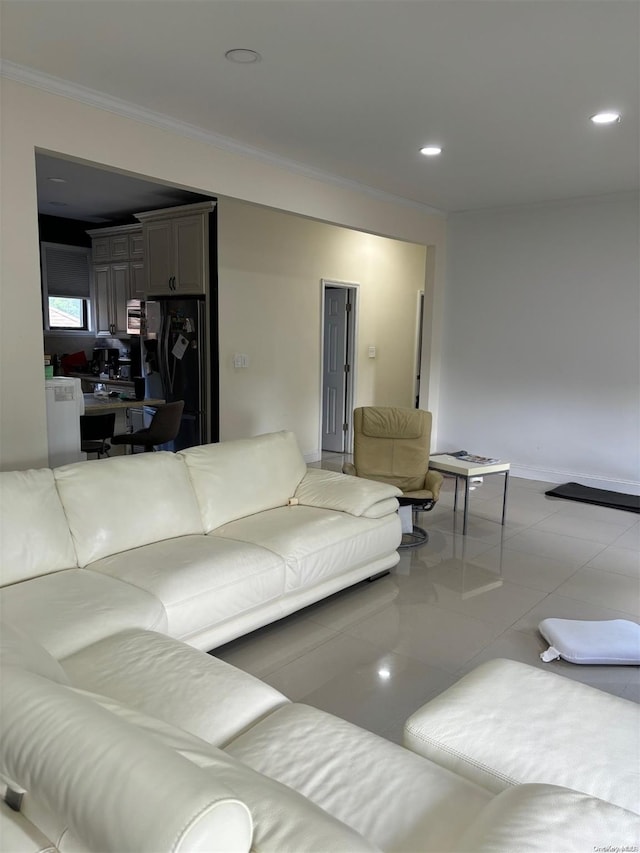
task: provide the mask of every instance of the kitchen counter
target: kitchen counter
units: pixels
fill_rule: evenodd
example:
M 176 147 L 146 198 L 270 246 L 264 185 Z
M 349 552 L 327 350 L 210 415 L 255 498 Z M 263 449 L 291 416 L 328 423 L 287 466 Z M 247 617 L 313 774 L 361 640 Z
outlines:
M 154 408 L 165 404 L 166 400 L 159 398 L 147 398 L 140 400 L 133 398 L 122 399 L 118 397 L 97 397 L 91 393 L 84 393 L 85 414 L 89 415 L 131 408 L 136 408 L 149 407 Z
M 93 374 L 77 373 L 69 373 L 68 376 L 81 379 L 83 381 L 92 384 L 114 385 L 134 389 L 134 383 L 132 380 L 116 379 L 103 379 Z

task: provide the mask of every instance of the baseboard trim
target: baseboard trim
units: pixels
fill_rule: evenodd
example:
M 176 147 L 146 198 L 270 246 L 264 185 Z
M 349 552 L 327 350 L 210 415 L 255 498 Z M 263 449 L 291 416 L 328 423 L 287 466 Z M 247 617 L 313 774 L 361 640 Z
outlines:
M 309 463 L 317 462 L 321 460 L 322 456 L 321 451 L 316 450 L 303 454 L 304 461 L 308 464 Z
M 566 482 L 577 482 L 586 486 L 631 494 L 640 494 L 640 482 L 631 480 L 599 477 L 583 473 L 550 469 L 542 469 L 512 464 L 510 471 L 511 475 L 526 479 L 539 480 L 555 484 L 562 484 Z

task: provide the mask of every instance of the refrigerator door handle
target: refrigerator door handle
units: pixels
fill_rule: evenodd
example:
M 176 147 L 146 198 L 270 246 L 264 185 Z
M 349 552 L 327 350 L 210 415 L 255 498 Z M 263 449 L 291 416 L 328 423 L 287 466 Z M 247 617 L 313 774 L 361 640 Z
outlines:
M 169 344 L 170 328 L 170 323 L 166 311 L 163 305 L 163 312 L 160 339 L 159 365 L 160 369 L 164 395 L 168 403 L 173 400 L 173 390 L 170 384 Z

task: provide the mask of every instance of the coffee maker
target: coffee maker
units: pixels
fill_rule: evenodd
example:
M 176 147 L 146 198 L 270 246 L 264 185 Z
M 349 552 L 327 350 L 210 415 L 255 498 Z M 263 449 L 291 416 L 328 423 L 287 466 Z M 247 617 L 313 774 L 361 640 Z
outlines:
M 95 375 L 106 375 L 110 378 L 117 378 L 119 367 L 119 350 L 116 348 L 98 348 L 93 350 L 92 371 Z

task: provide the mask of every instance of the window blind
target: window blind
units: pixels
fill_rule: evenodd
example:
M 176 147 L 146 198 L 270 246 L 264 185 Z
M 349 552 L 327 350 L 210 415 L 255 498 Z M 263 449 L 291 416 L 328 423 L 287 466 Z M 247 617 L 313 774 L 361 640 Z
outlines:
M 90 250 L 87 248 L 50 244 L 43 247 L 43 273 L 46 283 L 47 292 L 49 296 L 56 296 L 82 298 L 90 298 Z

